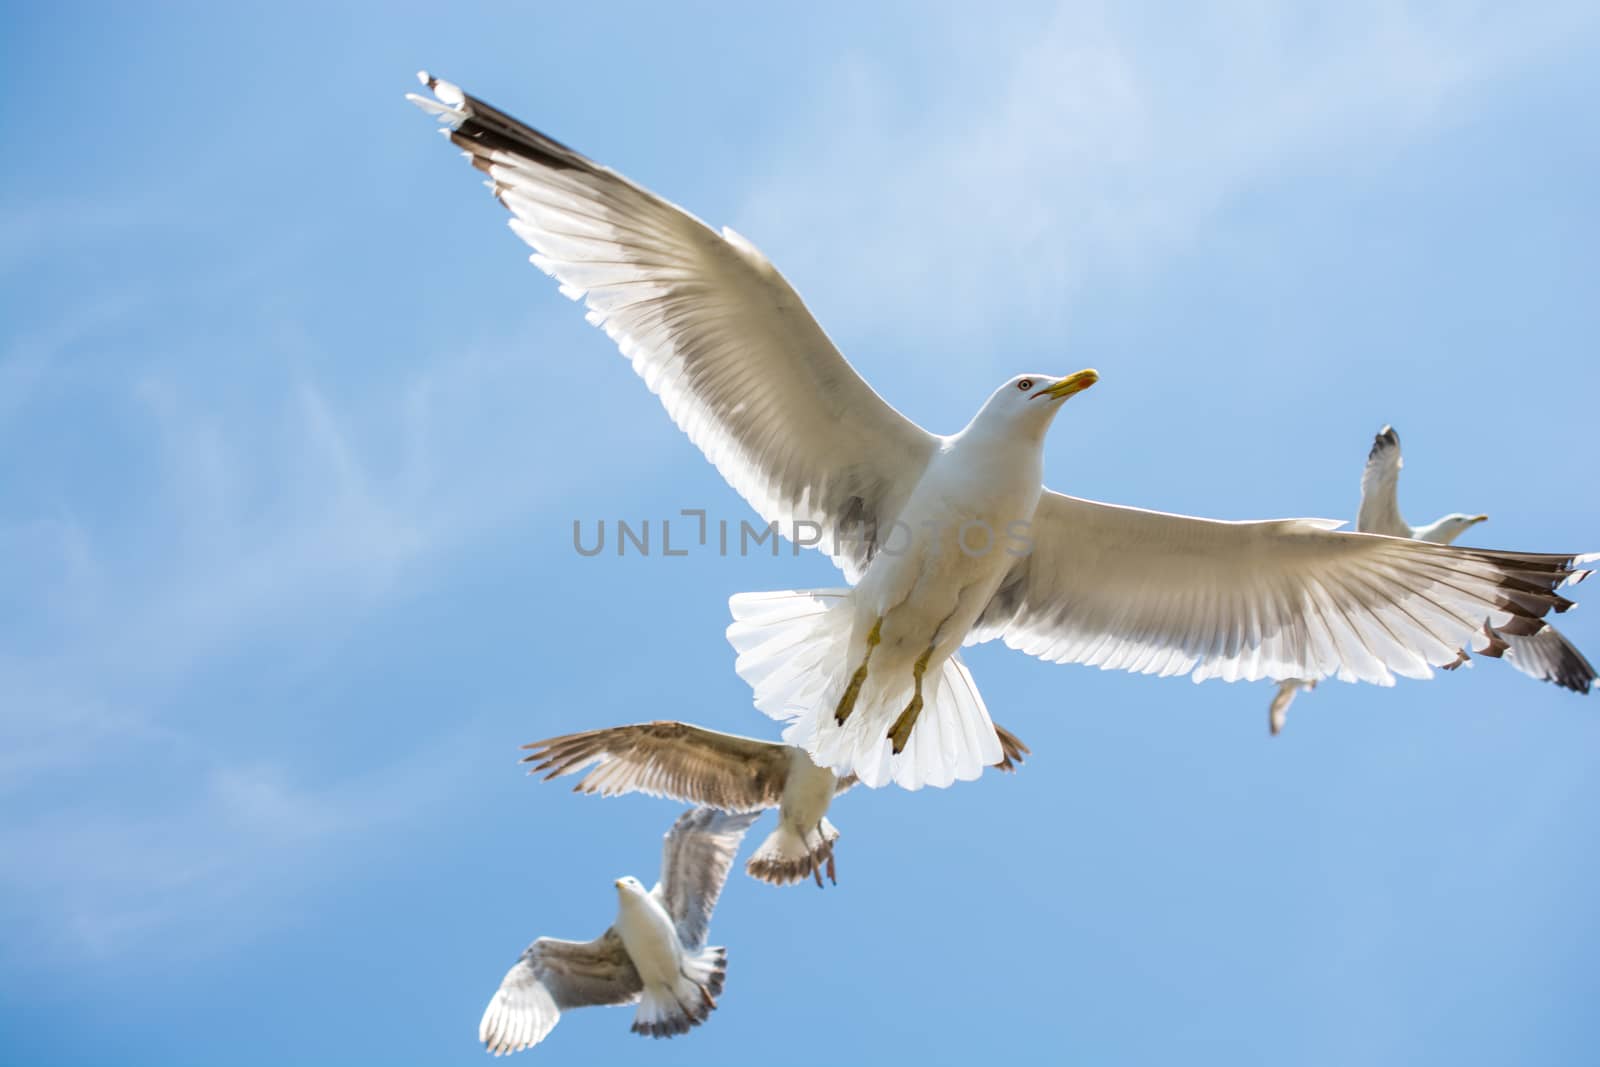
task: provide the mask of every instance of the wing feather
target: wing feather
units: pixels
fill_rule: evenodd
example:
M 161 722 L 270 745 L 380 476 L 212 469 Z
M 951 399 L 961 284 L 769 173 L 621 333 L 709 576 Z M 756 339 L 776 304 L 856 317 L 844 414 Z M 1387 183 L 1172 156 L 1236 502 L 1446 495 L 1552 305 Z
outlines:
M 746 831 L 758 817 L 759 813 L 730 814 L 711 808 L 695 808 L 679 817 L 664 838 L 661 881 L 653 890 L 676 925 L 680 941 L 686 950 L 694 951 L 704 946 L 710 919 Z
M 734 812 L 760 811 L 778 806 L 787 777 L 791 748 L 785 745 L 724 733 L 676 721 L 656 721 L 565 735 L 523 746 L 532 750 L 522 761 L 534 764 L 529 773 L 545 772 L 546 780 L 577 773 L 590 766 L 598 765 L 574 786 L 574 791 L 611 797 L 636 792 Z
M 1397 496 L 1398 477 L 1404 464 L 1397 432 L 1390 426 L 1385 426 L 1375 437 L 1363 472 L 1357 526 L 1358 531 L 1406 538 L 1413 537 L 1413 530 L 1401 516 Z
M 1011 569 L 969 637 L 969 643 L 1000 638 L 1010 646 L 1047 660 L 1153 674 L 1241 680 L 1336 677 L 1389 685 L 1395 676 L 1428 677 L 1432 667 L 1453 663 L 1464 646 L 1481 647 L 1485 618 L 1497 631 L 1535 634 L 1545 613 L 1571 606 L 1555 589 L 1588 575 L 1572 566 L 1591 557 L 1498 552 L 1337 531 L 1328 520 L 1221 522 L 1098 503 L 1046 491 L 1032 524 L 1033 553 Z
M 1595 669 L 1581 652 L 1555 627 L 1547 625 L 1536 634 L 1525 636 L 1501 635 L 1507 646 L 1502 657 L 1525 675 L 1583 694 L 1588 694 L 1597 677 Z
M 823 533 L 822 547 L 854 582 L 876 549 L 877 527 L 887 528 L 935 451 L 937 440 L 890 406 L 846 362 L 785 279 L 750 242 L 727 228 L 719 234 L 685 211 L 453 86 L 422 75 L 437 99 L 407 97 L 446 125 L 450 138 L 487 177 L 494 195 L 513 213 L 513 231 L 535 250 L 534 264 L 560 282 L 563 295 L 586 302 L 588 321 L 606 331 L 678 425 L 757 512 L 791 539 L 802 522 Z
M 542 1041 L 558 1022 L 561 1011 L 582 1006 L 628 1004 L 638 999 L 643 984 L 616 931 L 609 929 L 600 938 L 589 942 L 574 942 L 542 937 L 531 944 L 506 974 L 480 1020 L 479 1036 L 489 1052 L 499 1055 L 523 1050 Z

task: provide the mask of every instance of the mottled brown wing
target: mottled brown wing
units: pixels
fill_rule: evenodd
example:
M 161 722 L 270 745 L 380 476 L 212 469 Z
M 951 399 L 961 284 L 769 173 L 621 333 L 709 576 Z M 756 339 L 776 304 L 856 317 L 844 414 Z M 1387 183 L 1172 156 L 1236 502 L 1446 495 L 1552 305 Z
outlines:
M 791 751 L 790 746 L 724 733 L 676 721 L 657 721 L 570 734 L 523 746 L 533 751 L 522 761 L 534 764 L 529 773 L 545 772 L 546 780 L 573 774 L 595 765 L 575 786 L 573 791 L 608 796 L 637 792 L 731 812 L 761 811 L 778 805 L 787 775 Z

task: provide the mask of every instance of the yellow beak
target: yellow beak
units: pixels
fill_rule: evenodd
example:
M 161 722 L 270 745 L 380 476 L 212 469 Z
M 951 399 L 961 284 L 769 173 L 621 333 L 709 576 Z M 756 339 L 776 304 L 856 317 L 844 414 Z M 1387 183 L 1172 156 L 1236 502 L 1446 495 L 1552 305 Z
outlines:
M 1097 383 L 1100 378 L 1096 370 L 1085 369 L 1060 380 L 1036 394 L 1034 398 L 1047 397 L 1057 400 L 1062 400 L 1085 390 Z

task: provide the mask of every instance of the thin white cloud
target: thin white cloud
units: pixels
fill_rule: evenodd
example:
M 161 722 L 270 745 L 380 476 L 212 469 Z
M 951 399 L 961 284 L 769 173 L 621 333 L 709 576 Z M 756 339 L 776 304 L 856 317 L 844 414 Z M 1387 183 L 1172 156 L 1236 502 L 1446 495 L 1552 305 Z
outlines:
M 334 646 L 400 595 L 434 579 L 451 560 L 489 533 L 515 525 L 586 472 L 534 465 L 551 429 L 528 418 L 529 401 L 548 380 L 526 322 L 409 363 L 349 394 L 307 370 L 317 356 L 277 339 L 264 345 L 241 336 L 176 337 L 194 350 L 229 352 L 234 364 L 223 374 L 162 347 L 94 356 L 92 371 L 45 361 L 38 379 L 66 397 L 80 423 L 84 407 L 111 412 L 119 451 L 102 457 L 120 504 L 104 508 L 104 486 L 79 486 L 66 467 L 52 474 L 53 449 L 41 448 L 30 491 L 10 498 L 0 518 L 0 579 L 9 600 L 0 659 L 0 852 L 12 860 L 0 874 L 0 913 L 26 916 L 31 942 L 57 960 L 130 951 L 209 916 L 184 943 L 199 946 L 248 938 L 281 918 L 277 888 L 302 889 L 336 874 L 333 847 L 443 801 L 464 770 L 451 727 L 417 752 L 373 751 L 385 767 L 307 778 L 300 762 L 233 754 L 237 727 L 226 709 L 195 715 L 190 694 L 198 678 L 271 648 L 273 677 L 319 669 L 316 649 Z M 154 302 L 139 307 L 133 335 L 174 310 Z M 281 662 L 285 648 L 306 663 Z
M 735 223 L 834 315 L 847 315 L 856 331 L 907 340 L 978 334 L 998 317 L 1024 317 L 1044 326 L 1065 322 L 1075 289 L 1089 275 L 1137 275 L 1179 250 L 1223 208 L 1263 183 L 1308 164 L 1358 174 L 1364 162 L 1449 116 L 1466 94 L 1562 45 L 1575 28 L 1595 21 L 1581 4 L 1533 9 L 1370 3 L 1300 10 L 1243 1 L 1220 8 L 1068 3 L 1034 26 L 967 7 L 930 15 L 920 44 L 948 77 L 932 94 L 904 89 L 869 55 L 855 54 L 827 78 L 809 129 L 787 130 L 786 144 L 768 160 Z
M 158 768 L 162 773 L 183 772 L 173 799 L 155 806 L 140 796 L 113 808 L 87 801 L 59 806 L 24 822 L 0 823 L 0 850 L 21 861 L 0 867 L 0 907 L 20 905 L 37 920 L 3 950 L 11 965 L 48 968 L 80 958 L 112 959 L 160 933 L 168 955 L 205 954 L 246 940 L 293 911 L 295 896 L 347 868 L 339 846 L 390 827 L 415 824 L 438 808 L 465 769 L 465 750 L 447 735 L 388 765 L 331 783 L 308 783 L 286 768 L 266 762 L 228 763 L 209 761 L 191 751 L 177 765 Z

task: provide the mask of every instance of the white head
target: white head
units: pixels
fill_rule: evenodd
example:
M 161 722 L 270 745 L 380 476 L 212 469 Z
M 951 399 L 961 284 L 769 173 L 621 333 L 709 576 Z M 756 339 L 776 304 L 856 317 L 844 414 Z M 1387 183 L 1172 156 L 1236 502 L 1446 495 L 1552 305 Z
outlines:
M 626 876 L 616 880 L 614 884 L 618 892 L 619 898 L 625 901 L 633 897 L 645 896 L 648 892 L 639 880 L 631 876 Z
M 1035 374 L 1018 375 L 1005 383 L 994 392 L 974 418 L 972 424 L 995 428 L 1009 435 L 1042 437 L 1064 400 L 1094 385 L 1098 380 L 1098 372 L 1086 369 L 1064 377 Z
M 1453 513 L 1440 518 L 1430 525 L 1416 529 L 1414 536 L 1418 540 L 1448 545 L 1452 543 L 1468 529 L 1488 519 L 1487 514 L 1469 515 L 1461 513 Z

